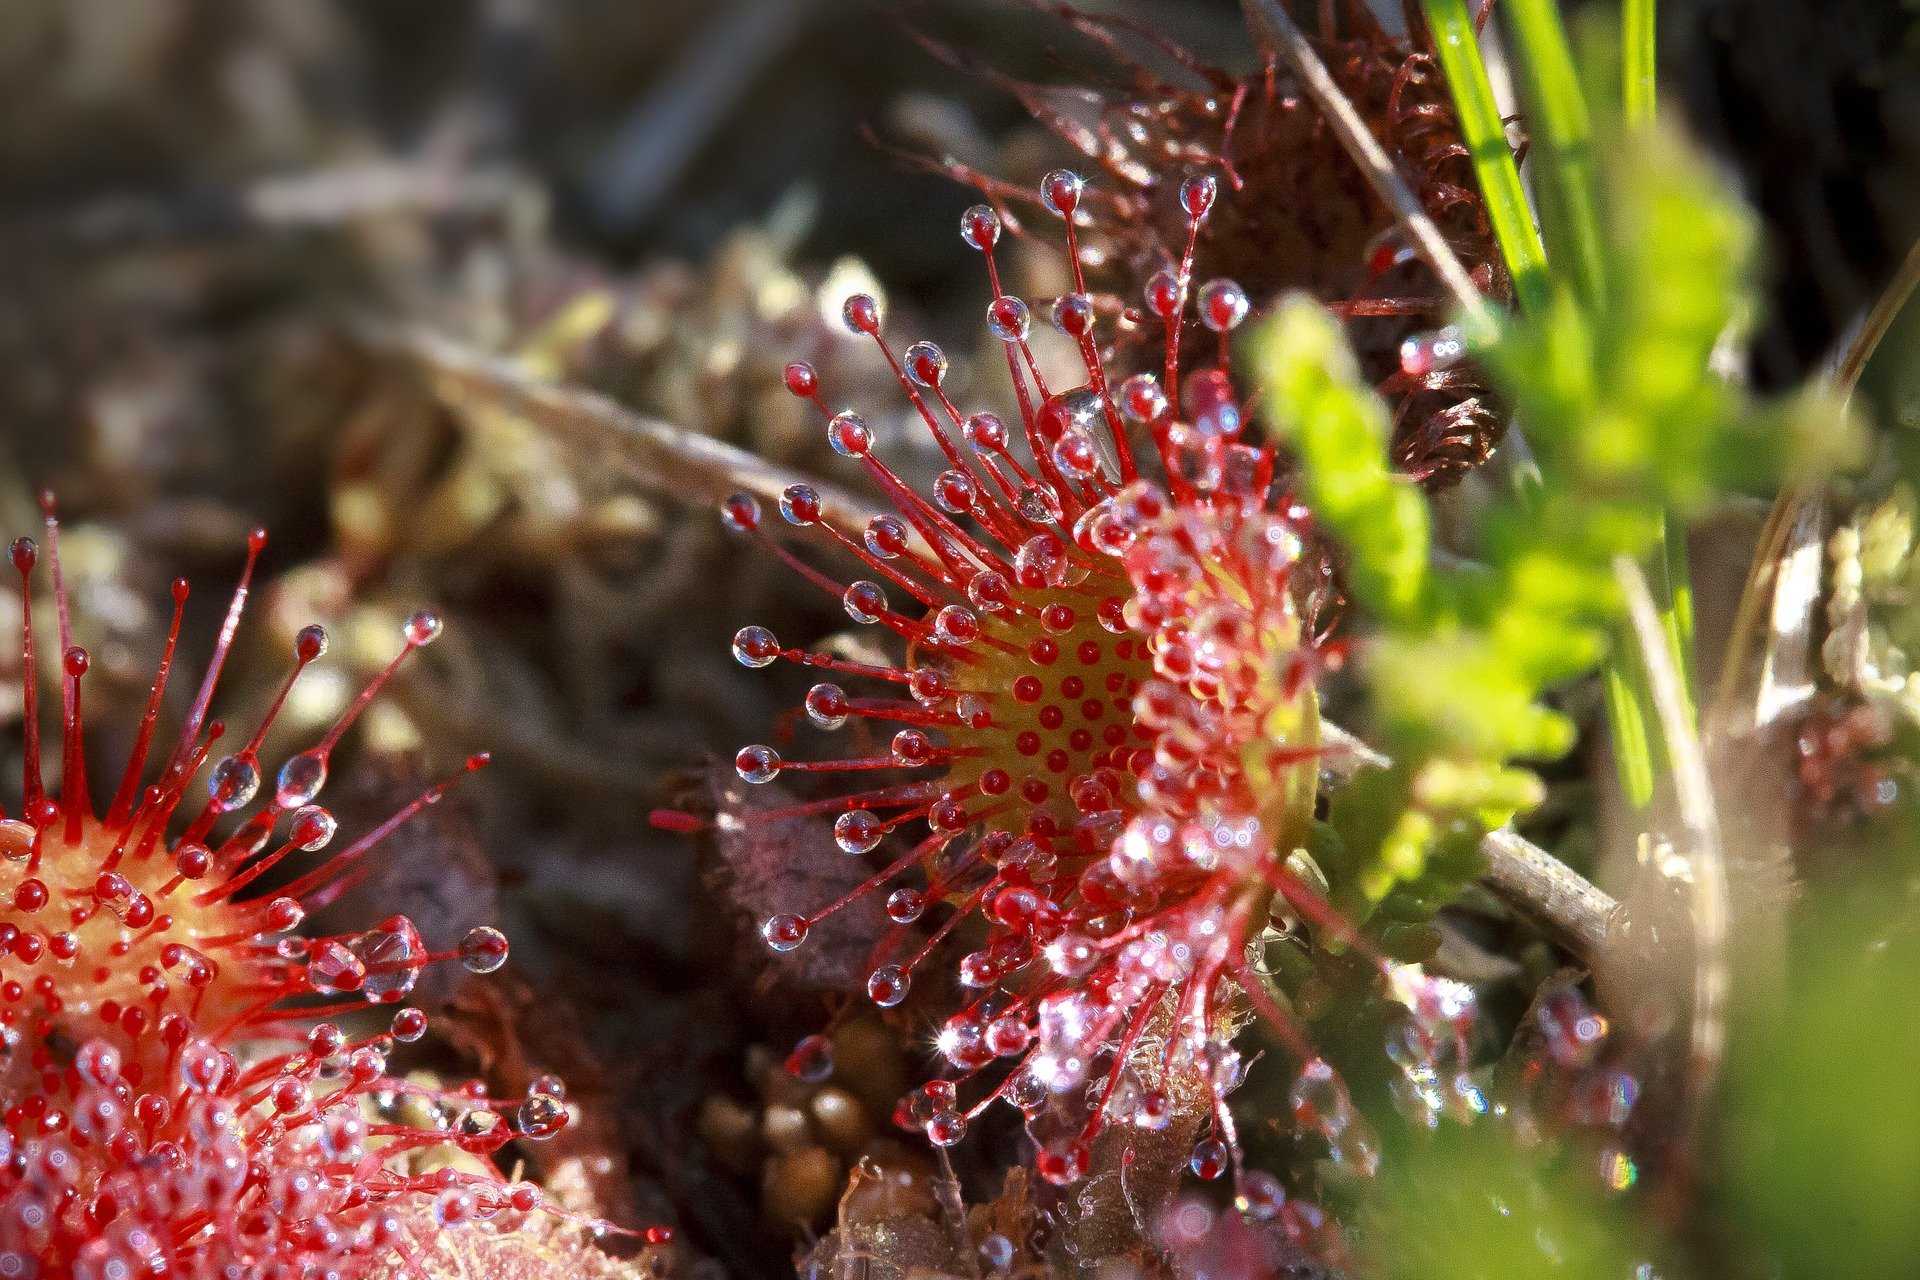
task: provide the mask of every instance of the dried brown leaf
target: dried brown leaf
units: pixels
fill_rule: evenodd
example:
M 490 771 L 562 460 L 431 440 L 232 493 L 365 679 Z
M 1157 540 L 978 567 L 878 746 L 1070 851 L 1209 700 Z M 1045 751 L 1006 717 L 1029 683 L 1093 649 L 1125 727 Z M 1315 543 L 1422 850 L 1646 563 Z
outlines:
M 748 821 L 747 815 L 792 803 L 794 798 L 773 783 L 749 787 L 718 766 L 711 771 L 708 785 L 714 808 L 718 850 L 726 871 L 731 898 L 756 924 L 774 915 L 814 913 L 858 885 L 871 873 L 865 861 L 841 854 L 833 840 L 831 821 L 818 816 Z M 807 989 L 857 992 L 863 990 L 870 955 L 889 926 L 877 895 L 867 895 L 815 926 L 805 946 L 779 959 L 781 975 Z

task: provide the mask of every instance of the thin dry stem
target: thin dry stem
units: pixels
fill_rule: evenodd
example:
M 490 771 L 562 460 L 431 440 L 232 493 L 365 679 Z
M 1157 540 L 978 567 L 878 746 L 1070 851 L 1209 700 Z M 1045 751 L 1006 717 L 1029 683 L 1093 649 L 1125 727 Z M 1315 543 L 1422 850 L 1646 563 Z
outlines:
M 590 194 L 595 214 L 606 231 L 631 234 L 668 200 L 679 177 L 746 92 L 801 31 L 817 0 L 741 0 L 723 8 L 677 60 L 668 76 L 632 108 L 599 158 Z
M 1590 961 L 1620 934 L 1626 914 L 1622 905 L 1585 878 L 1507 827 L 1488 832 L 1480 845 L 1489 862 L 1484 881 L 1503 901 L 1544 929 L 1584 963 Z
M 1844 400 L 1849 399 L 1866 365 L 1920 282 L 1920 242 L 1916 242 L 1903 261 L 1892 282 L 1850 337 L 1834 367 L 1832 382 Z
M 1376 193 L 1420 253 L 1453 296 L 1475 337 L 1492 332 L 1493 315 L 1469 274 L 1348 97 L 1342 91 L 1304 33 L 1286 11 L 1280 0 L 1241 0 L 1247 22 L 1265 48 L 1291 65 L 1335 132 Z

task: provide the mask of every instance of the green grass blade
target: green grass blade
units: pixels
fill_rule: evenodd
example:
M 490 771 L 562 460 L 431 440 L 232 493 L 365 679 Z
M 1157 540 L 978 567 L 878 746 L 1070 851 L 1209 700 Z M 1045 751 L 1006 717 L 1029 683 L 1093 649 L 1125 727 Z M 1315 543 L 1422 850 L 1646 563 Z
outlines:
M 1662 616 L 1673 651 L 1675 668 L 1683 678 L 1683 690 L 1687 695 L 1691 714 L 1694 648 L 1694 604 L 1690 578 L 1686 529 L 1676 516 L 1668 516 L 1664 539 L 1665 571 L 1668 604 Z
M 1602 293 L 1603 267 L 1590 116 L 1556 0 L 1510 0 L 1503 8 L 1515 37 L 1515 60 L 1525 90 L 1527 128 L 1532 141 L 1548 260 L 1556 278 L 1590 307 Z
M 1615 630 L 1615 650 L 1602 672 L 1606 711 L 1615 762 L 1623 793 L 1634 810 L 1646 809 L 1654 795 L 1655 766 L 1645 707 L 1647 700 L 1633 677 L 1635 658 L 1626 647 L 1631 643 L 1631 634 L 1624 627 Z
M 1623 104 L 1626 123 L 1632 128 L 1653 121 L 1656 107 L 1656 0 L 1625 0 L 1623 15 Z
M 1681 676 L 1685 712 L 1691 724 L 1696 716 L 1692 683 L 1693 632 L 1693 606 L 1684 525 L 1671 513 L 1666 517 L 1650 578 L 1659 588 L 1660 617 L 1676 672 Z M 1624 0 L 1622 29 L 1623 57 L 1622 103 L 1625 123 L 1631 129 L 1653 124 L 1656 110 L 1656 0 Z
M 1546 304 L 1549 285 L 1545 253 L 1494 96 L 1467 0 L 1422 0 L 1473 164 L 1491 224 L 1521 307 L 1531 312 Z
M 1503 8 L 1514 36 L 1516 68 L 1523 88 L 1544 235 L 1554 280 L 1573 294 L 1590 318 L 1603 304 L 1605 273 L 1590 113 L 1556 0 L 1509 0 Z M 1651 706 L 1627 635 L 1616 634 L 1615 652 L 1605 668 L 1603 682 L 1612 742 L 1623 791 L 1636 810 L 1651 803 L 1659 763 L 1657 745 L 1650 737 Z M 1677 663 L 1681 652 L 1672 596 L 1663 592 L 1660 603 L 1666 614 Z M 1660 569 L 1667 568 L 1667 552 L 1655 551 Z M 1636 55 L 1630 50 L 1625 61 L 1632 68 Z M 1643 0 L 1626 0 L 1630 8 Z

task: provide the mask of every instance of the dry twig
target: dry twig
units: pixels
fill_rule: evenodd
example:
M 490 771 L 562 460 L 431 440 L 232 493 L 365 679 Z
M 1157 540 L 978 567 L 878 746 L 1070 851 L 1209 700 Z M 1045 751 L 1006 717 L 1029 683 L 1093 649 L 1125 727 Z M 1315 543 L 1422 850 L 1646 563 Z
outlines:
M 1504 828 L 1486 833 L 1479 848 L 1489 861 L 1484 882 L 1500 899 L 1543 930 L 1587 965 L 1624 929 L 1626 913 L 1620 903 L 1552 855 L 1510 829 Z M 1336 777 L 1345 779 L 1364 767 L 1391 767 L 1391 760 L 1336 724 L 1322 720 L 1322 736 L 1330 748 L 1324 764 Z

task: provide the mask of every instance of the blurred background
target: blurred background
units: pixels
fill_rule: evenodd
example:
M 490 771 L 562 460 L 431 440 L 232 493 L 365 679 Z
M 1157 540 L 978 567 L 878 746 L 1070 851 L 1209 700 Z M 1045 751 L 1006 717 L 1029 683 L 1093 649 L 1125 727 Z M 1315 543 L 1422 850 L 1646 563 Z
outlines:
M 816 430 L 778 383 L 785 360 L 810 358 L 885 431 L 899 422 L 890 376 L 831 323 L 847 292 L 880 289 L 897 328 L 945 342 L 964 375 L 986 289 L 954 229 L 970 192 L 913 160 L 938 154 L 1026 185 L 1064 157 L 1011 93 L 924 47 L 941 40 L 1032 86 L 1115 83 L 1113 62 L 1039 4 L 988 0 L 13 0 L 0 27 L 0 529 L 31 532 L 38 487 L 60 493 L 101 761 L 117 764 L 164 631 L 168 581 L 194 578 L 186 647 L 203 654 L 252 524 L 272 529 L 260 599 L 226 694 L 235 719 L 263 704 L 300 624 L 327 623 L 338 661 L 292 705 L 280 744 L 309 738 L 396 647 L 400 620 L 419 602 L 442 609 L 448 632 L 371 721 L 333 799 L 350 834 L 483 746 L 497 764 L 385 846 L 381 872 L 343 911 L 407 911 L 437 947 L 477 922 L 502 924 L 517 962 L 484 983 L 442 975 L 434 1056 L 512 1090 L 546 1069 L 607 1104 L 539 1159 L 618 1219 L 677 1224 L 696 1250 L 732 1275 L 788 1275 L 796 1229 L 821 1226 L 852 1158 L 879 1138 L 914 1055 L 892 1033 L 854 1017 L 837 1032 L 865 1087 L 801 1087 L 773 1067 L 836 999 L 834 973 L 767 970 L 747 917 L 782 892 L 772 849 L 719 847 L 649 825 L 654 808 L 716 804 L 708 761 L 788 729 L 804 679 L 740 677 L 727 638 L 750 621 L 800 642 L 833 632 L 836 611 L 768 558 L 730 540 L 680 483 L 636 463 L 617 430 L 600 441 L 545 431 L 460 371 L 460 359 L 511 355 L 527 375 L 604 395 L 642 420 L 722 439 L 782 466 L 833 476 Z M 1668 97 L 1737 171 L 1769 226 L 1771 300 L 1754 377 L 1782 385 L 1819 360 L 1920 231 L 1920 20 L 1910 3 L 1695 0 L 1661 5 Z M 1092 2 L 1236 71 L 1255 61 L 1235 5 L 1224 0 Z M 7 757 L 19 754 L 17 674 L 0 688 Z M 20 606 L 0 583 L 0 630 Z

